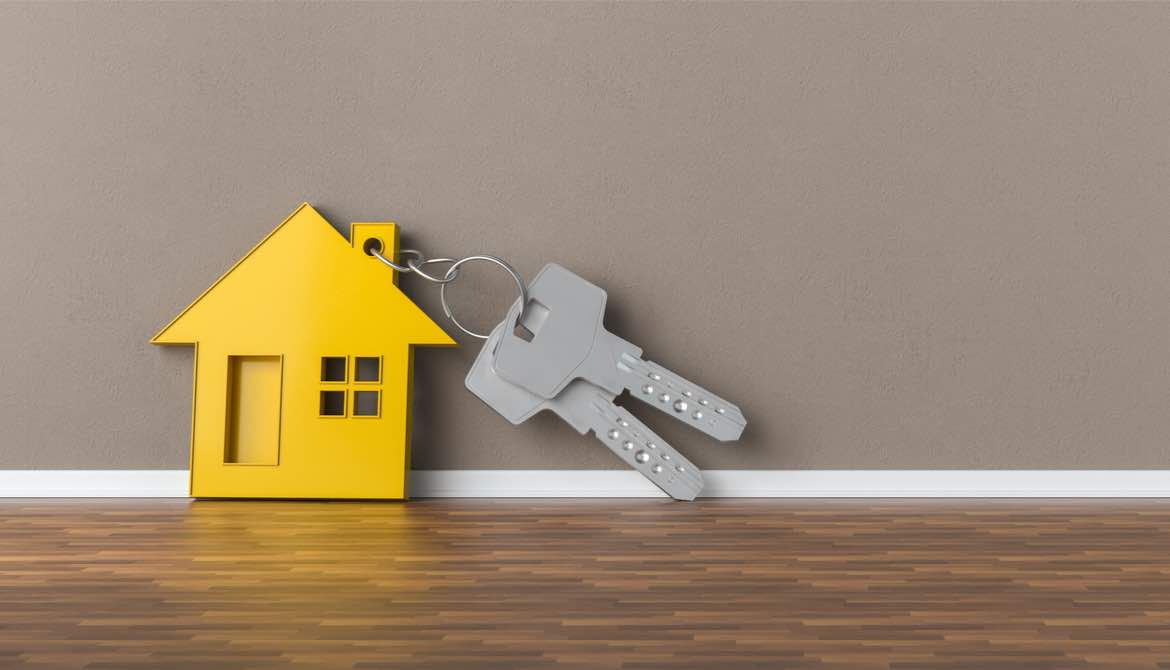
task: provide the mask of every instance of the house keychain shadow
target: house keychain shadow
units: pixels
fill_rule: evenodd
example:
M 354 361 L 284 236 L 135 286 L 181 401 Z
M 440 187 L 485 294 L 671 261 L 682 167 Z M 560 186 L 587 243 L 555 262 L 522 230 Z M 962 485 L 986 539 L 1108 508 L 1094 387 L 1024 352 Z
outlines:
M 348 243 L 311 205 L 304 203 L 150 341 L 158 345 L 195 345 L 195 364 L 191 450 L 191 496 L 206 498 L 323 498 L 406 499 L 408 495 L 412 368 L 414 346 L 454 346 L 456 342 L 396 288 L 398 272 L 391 272 L 393 286 L 387 286 L 387 268 L 363 249 L 371 238 L 380 242 L 382 252 L 393 259 L 398 251 L 398 230 L 394 223 L 352 223 Z

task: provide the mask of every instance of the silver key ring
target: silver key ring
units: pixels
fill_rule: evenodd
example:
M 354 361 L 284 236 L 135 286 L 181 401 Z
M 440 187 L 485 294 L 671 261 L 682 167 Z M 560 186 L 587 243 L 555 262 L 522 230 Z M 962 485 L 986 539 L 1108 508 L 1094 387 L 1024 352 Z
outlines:
M 388 266 L 402 273 L 414 272 L 426 280 L 440 284 L 447 283 L 457 278 L 457 273 L 449 278 L 436 277 L 420 269 L 431 264 L 446 263 L 454 263 L 457 259 L 445 258 L 426 259 L 422 252 L 414 249 L 401 249 L 398 253 L 400 257 L 406 256 L 405 265 L 401 265 L 389 259 L 382 254 L 381 249 L 370 247 L 366 252 Z
M 439 258 L 427 259 L 421 251 L 410 249 L 401 249 L 398 253 L 400 258 L 406 256 L 405 265 L 398 264 L 383 255 L 380 246 L 368 246 L 364 251 L 384 264 L 401 273 L 413 273 L 440 286 L 440 301 L 445 315 L 463 332 L 478 339 L 487 340 L 489 335 L 477 333 L 467 328 L 458 321 L 448 303 L 446 293 L 447 285 L 458 278 L 460 266 L 470 261 L 487 261 L 498 265 L 510 274 L 516 283 L 520 292 L 522 317 L 528 301 L 527 289 L 522 279 L 512 266 L 505 261 L 495 256 L 481 255 L 465 257 L 457 260 L 452 258 Z M 427 272 L 423 269 L 430 264 L 451 264 L 442 278 Z
M 409 269 L 421 277 L 433 283 L 442 284 L 446 284 L 455 280 L 458 276 L 458 272 L 448 277 L 438 277 L 425 272 L 422 268 L 428 265 L 433 264 L 448 263 L 455 264 L 458 259 L 450 258 L 438 258 L 421 260 L 420 262 L 414 258 L 410 258 L 405 262 Z M 422 259 L 422 254 L 419 252 L 413 252 L 418 254 L 418 259 Z M 413 250 L 403 250 L 406 251 L 415 251 Z
M 465 263 L 472 261 L 486 261 L 498 265 L 511 275 L 519 289 L 521 309 L 519 317 L 523 317 L 523 312 L 528 302 L 528 295 L 526 287 L 521 277 L 512 266 L 502 259 L 493 256 L 483 255 L 465 257 L 453 262 L 444 276 L 440 286 L 440 301 L 445 314 L 455 326 L 468 335 L 481 340 L 487 340 L 489 335 L 477 333 L 463 326 L 454 315 L 447 301 L 447 296 L 446 292 L 449 284 L 458 274 L 458 268 Z M 432 259 L 437 261 L 441 259 Z
M 408 273 L 412 271 L 408 260 L 407 265 L 400 265 L 389 259 L 382 254 L 380 248 L 370 247 L 366 249 L 366 253 L 374 257 L 386 265 L 402 273 Z M 403 249 L 399 251 L 399 255 L 410 255 L 418 259 L 423 259 L 423 254 L 417 250 L 407 249 Z

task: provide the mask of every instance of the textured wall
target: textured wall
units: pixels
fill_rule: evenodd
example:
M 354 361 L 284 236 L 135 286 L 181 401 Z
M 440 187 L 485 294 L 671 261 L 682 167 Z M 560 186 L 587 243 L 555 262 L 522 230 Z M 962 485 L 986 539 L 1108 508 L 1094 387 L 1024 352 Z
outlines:
M 656 414 L 644 414 L 700 466 L 731 468 L 1137 468 L 1169 466 L 1170 393 L 1170 5 L 832 4 L 591 5 L 561 4 L 202 5 L 0 4 L 0 424 L 0 467 L 183 467 L 187 461 L 191 352 L 150 347 L 147 339 L 304 199 L 335 221 L 397 219 L 406 243 L 434 254 L 499 253 L 531 277 L 549 259 L 573 268 L 611 291 L 611 329 L 643 345 L 648 354 L 739 402 L 752 423 L 739 446 L 712 445 Z M 423 353 L 418 357 L 416 467 L 614 467 L 609 454 L 545 417 L 517 430 L 496 417 L 461 387 L 475 347 Z M 512 297 L 507 281 L 484 268 L 455 289 L 455 301 L 471 322 L 485 327 Z M 435 290 L 409 277 L 403 287 L 433 314 L 440 315 Z

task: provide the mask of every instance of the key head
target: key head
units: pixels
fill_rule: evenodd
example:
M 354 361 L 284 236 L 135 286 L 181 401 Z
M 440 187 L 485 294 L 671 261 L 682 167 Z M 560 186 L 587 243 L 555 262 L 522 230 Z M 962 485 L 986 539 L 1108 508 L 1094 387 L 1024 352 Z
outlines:
M 554 398 L 574 377 L 577 370 L 589 355 L 602 329 L 607 295 L 605 291 L 559 265 L 550 263 L 543 268 L 528 287 L 529 303 L 521 322 L 516 321 L 521 305 L 515 303 L 503 323 L 518 325 L 512 329 L 504 329 L 495 352 L 494 367 L 497 373 L 506 380 L 546 399 Z
M 520 424 L 542 409 L 547 401 L 500 378 L 495 372 L 492 366 L 493 355 L 507 324 L 512 323 L 511 319 L 507 319 L 496 327 L 484 344 L 465 380 L 466 387 L 486 404 L 513 424 Z

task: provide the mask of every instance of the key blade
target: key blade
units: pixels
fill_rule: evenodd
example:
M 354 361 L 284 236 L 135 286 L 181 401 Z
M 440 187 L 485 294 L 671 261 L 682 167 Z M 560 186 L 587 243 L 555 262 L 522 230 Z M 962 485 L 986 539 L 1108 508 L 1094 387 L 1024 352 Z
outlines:
M 663 412 L 720 441 L 735 441 L 741 436 L 747 421 L 737 406 L 655 363 L 622 353 L 616 367 L 624 373 L 623 384 L 631 395 Z
M 694 465 L 625 410 L 612 404 L 615 395 L 582 379 L 573 381 L 552 399 L 544 399 L 505 380 L 496 374 L 491 363 L 503 331 L 511 321 L 506 321 L 496 327 L 483 346 L 465 380 L 466 387 L 492 409 L 514 424 L 522 423 L 544 409 L 552 410 L 581 434 L 592 430 L 597 438 L 627 463 L 672 497 L 682 500 L 692 500 L 701 492 L 703 484 L 701 474 Z
M 465 381 L 466 386 L 487 405 L 514 424 L 520 424 L 543 409 L 551 409 L 581 434 L 592 430 L 597 438 L 629 465 L 675 499 L 692 500 L 701 492 L 703 484 L 700 471 L 687 459 L 625 410 L 612 404 L 614 395 L 581 379 L 572 382 L 552 400 L 546 400 L 508 382 L 496 375 L 490 363 L 499 334 L 505 324 L 501 324 L 487 340 Z
M 580 431 L 591 430 L 597 439 L 625 462 L 673 498 L 680 500 L 692 500 L 701 493 L 703 486 L 702 474 L 697 467 L 625 409 L 612 403 L 612 394 L 584 380 L 574 380 L 557 397 L 549 401 L 547 406 Z

